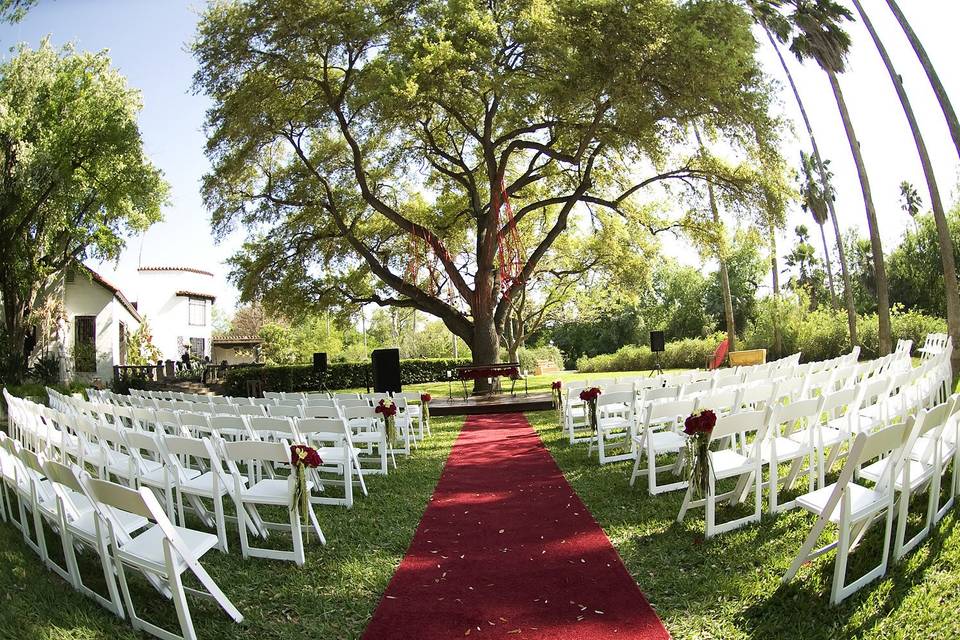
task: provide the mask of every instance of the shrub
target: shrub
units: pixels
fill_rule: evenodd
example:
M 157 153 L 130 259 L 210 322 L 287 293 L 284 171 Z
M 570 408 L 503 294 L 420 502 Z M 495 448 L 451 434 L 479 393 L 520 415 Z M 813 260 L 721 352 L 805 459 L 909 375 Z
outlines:
M 549 345 L 542 346 L 529 348 L 525 347 L 519 349 L 517 354 L 521 371 L 533 372 L 541 361 L 550 362 L 561 369 L 565 368 L 562 354 L 557 346 Z M 506 354 L 503 354 L 503 360 L 506 361 Z
M 251 380 L 259 381 L 264 391 L 280 391 L 289 392 L 314 391 L 321 388 L 321 379 L 314 371 L 312 365 L 284 365 L 280 366 L 245 366 L 229 368 L 225 374 L 224 391 L 227 395 L 243 396 L 247 394 L 246 381 Z M 400 360 L 401 383 L 408 385 L 442 381 L 446 379 L 446 372 L 454 367 L 471 364 L 469 359 L 420 359 L 420 360 Z M 365 362 L 330 363 L 324 381 L 328 389 L 362 388 L 372 384 L 372 364 Z
M 577 362 L 578 371 L 588 373 L 615 371 L 637 371 L 654 369 L 656 362 L 656 357 L 647 346 L 626 345 L 614 353 L 580 358 Z M 665 369 L 686 368 L 702 368 L 707 358 L 711 356 L 726 335 L 717 333 L 706 338 L 681 340 L 668 343 L 664 352 L 661 356 L 661 364 Z

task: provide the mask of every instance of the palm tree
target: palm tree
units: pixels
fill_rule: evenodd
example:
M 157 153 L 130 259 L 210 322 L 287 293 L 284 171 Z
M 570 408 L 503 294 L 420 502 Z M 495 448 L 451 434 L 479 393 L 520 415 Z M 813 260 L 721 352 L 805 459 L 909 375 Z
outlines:
M 792 0 L 795 10 L 791 18 L 800 32 L 792 41 L 790 48 L 800 61 L 809 58 L 814 59 L 827 75 L 836 101 L 859 177 L 870 236 L 877 287 L 877 306 L 879 330 L 879 355 L 887 355 L 892 349 L 892 336 L 888 287 L 881 240 L 869 178 L 854 126 L 837 76 L 845 70 L 845 58 L 851 42 L 850 37 L 842 28 L 841 23 L 846 20 L 852 20 L 853 16 L 846 8 L 831 0 Z
M 796 101 L 812 147 L 813 155 L 822 182 L 829 182 L 829 171 L 821 156 L 815 135 L 805 106 L 791 72 L 781 52 L 778 42 L 785 42 L 789 40 L 791 32 L 790 22 L 775 8 L 783 5 L 780 0 L 773 3 L 760 0 L 749 0 L 748 4 L 754 16 L 763 29 L 782 67 Z M 857 315 L 849 267 L 833 198 L 827 204 L 835 236 L 842 280 L 844 287 L 844 301 L 846 309 L 851 348 L 859 344 L 857 329 Z M 830 289 L 833 295 L 833 284 Z
M 944 282 L 946 297 L 948 331 L 953 340 L 954 349 L 951 355 L 951 361 L 954 377 L 960 370 L 960 298 L 954 253 L 954 246 L 931 160 L 913 108 L 902 82 L 882 41 L 879 37 L 869 17 L 864 11 L 859 0 L 853 0 L 854 5 L 876 46 L 895 88 L 915 142 L 928 189 L 938 233 L 939 245 L 944 275 Z
M 888 5 L 900 24 L 923 67 L 930 83 L 936 95 L 947 122 L 953 140 L 959 156 L 960 154 L 960 122 L 943 85 L 925 49 L 895 0 L 887 0 Z
M 829 217 L 828 203 L 834 200 L 833 188 L 828 179 L 818 180 L 814 178 L 815 169 L 813 158 L 801 150 L 801 160 L 803 175 L 801 190 L 802 199 L 801 204 L 803 210 L 809 212 L 819 227 L 824 251 L 825 263 L 831 295 L 832 306 L 836 309 L 837 303 L 833 279 L 832 266 L 828 246 L 824 229 L 824 225 Z

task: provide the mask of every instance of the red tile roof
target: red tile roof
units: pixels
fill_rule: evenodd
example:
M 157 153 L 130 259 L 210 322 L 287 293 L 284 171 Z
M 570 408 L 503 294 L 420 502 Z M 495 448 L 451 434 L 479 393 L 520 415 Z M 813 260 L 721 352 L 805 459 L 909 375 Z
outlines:
M 98 273 L 85 264 L 80 263 L 83 268 L 88 272 L 92 280 L 104 288 L 111 292 L 114 296 L 138 322 L 142 322 L 143 319 L 134 305 L 117 287 L 106 280 Z
M 158 272 L 159 271 L 187 272 L 210 276 L 212 277 L 214 274 L 208 271 L 190 267 L 159 266 L 161 267 L 139 267 L 138 271 Z
M 176 296 L 196 298 L 206 299 L 212 302 L 217 298 L 211 294 L 182 290 L 176 292 Z

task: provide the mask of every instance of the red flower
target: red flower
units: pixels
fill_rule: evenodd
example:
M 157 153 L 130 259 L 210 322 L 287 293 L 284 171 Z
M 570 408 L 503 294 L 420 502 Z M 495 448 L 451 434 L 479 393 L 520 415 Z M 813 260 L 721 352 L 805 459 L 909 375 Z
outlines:
M 322 460 L 315 448 L 304 445 L 291 445 L 291 466 L 301 465 L 312 468 L 316 468 L 322 464 Z
M 420 396 L 421 403 L 429 403 L 432 399 L 431 395 L 429 393 L 425 393 Z
M 559 380 L 553 382 L 551 388 L 554 390 L 560 390 L 562 387 L 562 382 Z
M 381 399 L 375 409 L 375 413 L 382 414 L 385 418 L 395 416 L 397 412 L 396 404 L 392 403 L 387 404 L 385 399 Z
M 711 410 L 705 410 L 687 417 L 684 423 L 684 433 L 692 436 L 702 433 L 707 434 L 711 433 L 717 421 L 717 415 Z
M 593 387 L 591 388 L 582 390 L 580 393 L 580 399 L 586 402 L 595 401 L 601 394 L 601 388 Z

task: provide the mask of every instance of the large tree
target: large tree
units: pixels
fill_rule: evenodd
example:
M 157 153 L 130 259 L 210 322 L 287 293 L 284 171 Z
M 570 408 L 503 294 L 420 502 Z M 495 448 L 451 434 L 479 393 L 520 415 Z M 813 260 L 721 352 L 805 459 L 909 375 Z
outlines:
M 36 50 L 22 46 L 10 60 L 0 65 L 0 292 L 2 296 L 5 343 L 3 369 L 4 378 L 13 382 L 22 378 L 26 364 L 25 339 L 32 313 L 50 280 L 73 262 L 86 258 L 116 258 L 128 232 L 142 230 L 160 218 L 160 207 L 166 197 L 167 185 L 145 155 L 137 123 L 141 97 L 111 65 L 106 53 L 79 53 L 68 47 L 58 51 L 46 39 Z
M 766 138 L 768 91 L 754 56 L 756 45 L 745 10 L 724 0 L 677 3 L 672 0 L 578 2 L 573 0 L 443 2 L 337 1 L 305 4 L 298 0 L 239 1 L 214 3 L 202 17 L 194 48 L 200 63 L 195 85 L 214 100 L 208 116 L 210 172 L 203 191 L 220 233 L 242 223 L 250 229 L 249 240 L 236 258 L 234 275 L 245 294 L 261 289 L 265 300 L 321 305 L 370 303 L 415 308 L 435 316 L 470 345 L 475 363 L 495 362 L 507 312 L 558 238 L 581 222 L 587 205 L 632 217 L 631 198 L 657 182 L 708 181 L 720 190 L 741 188 L 734 177 L 700 166 L 678 145 L 691 122 L 703 123 L 735 148 L 747 148 Z M 537 230 L 533 244 L 516 247 L 511 225 Z M 407 268 L 419 247 L 426 247 L 433 272 Z M 505 214 L 505 200 L 512 203 L 513 224 Z
M 897 72 L 883 43 L 859 0 L 852 0 L 878 50 L 894 86 L 916 145 L 921 165 L 927 185 L 934 217 L 937 225 L 939 241 L 939 251 L 942 261 L 944 280 L 948 330 L 953 342 L 953 350 L 951 354 L 952 371 L 955 379 L 960 371 L 960 290 L 958 284 L 956 265 L 954 261 L 954 246 L 932 161 L 911 102 L 903 85 L 902 78 Z
M 844 23 L 853 19 L 852 12 L 833 0 L 789 0 L 795 8 L 790 21 L 797 27 L 797 33 L 792 39 L 790 47 L 799 60 L 813 59 L 827 75 L 841 118 L 860 183 L 870 237 L 877 289 L 877 309 L 879 329 L 879 354 L 884 355 L 892 350 L 892 332 L 888 288 L 879 226 L 866 164 L 854 124 L 843 94 L 838 77 L 846 69 L 846 58 L 851 42 L 849 34 L 843 29 Z

